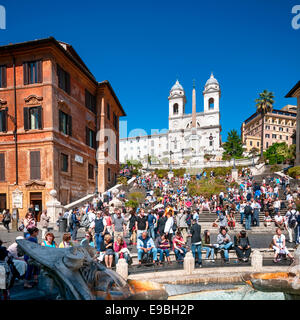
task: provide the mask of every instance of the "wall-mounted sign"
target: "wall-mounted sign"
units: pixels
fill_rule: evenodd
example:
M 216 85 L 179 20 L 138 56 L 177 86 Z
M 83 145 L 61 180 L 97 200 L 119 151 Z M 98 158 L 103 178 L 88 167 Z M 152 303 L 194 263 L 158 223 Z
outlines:
M 15 208 L 22 209 L 23 207 L 23 192 L 18 189 L 16 189 L 16 190 L 12 192 L 12 207 Z
M 75 155 L 75 161 L 79 163 L 83 164 L 83 157 L 79 156 L 80 155 Z

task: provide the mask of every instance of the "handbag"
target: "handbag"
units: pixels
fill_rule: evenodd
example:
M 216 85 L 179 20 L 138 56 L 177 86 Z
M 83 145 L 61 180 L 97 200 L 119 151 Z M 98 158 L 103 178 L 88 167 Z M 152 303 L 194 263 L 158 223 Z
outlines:
M 18 228 L 18 231 L 23 231 L 25 227 L 23 222 Z
M 212 227 L 218 227 L 218 224 L 215 222 L 213 222 Z

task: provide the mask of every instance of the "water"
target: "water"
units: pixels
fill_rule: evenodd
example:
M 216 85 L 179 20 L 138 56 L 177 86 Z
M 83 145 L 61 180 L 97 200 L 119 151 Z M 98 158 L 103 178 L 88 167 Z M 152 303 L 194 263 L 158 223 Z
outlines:
M 285 300 L 283 293 L 277 292 L 272 293 L 268 292 L 260 292 L 255 290 L 248 286 L 242 285 L 237 285 L 227 289 L 213 290 L 205 290 L 196 292 L 188 293 L 177 295 L 169 296 L 169 300 Z

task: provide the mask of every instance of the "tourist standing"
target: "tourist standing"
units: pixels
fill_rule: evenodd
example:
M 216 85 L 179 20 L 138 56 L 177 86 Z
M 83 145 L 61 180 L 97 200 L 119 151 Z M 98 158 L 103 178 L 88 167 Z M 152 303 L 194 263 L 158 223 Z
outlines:
M 40 219 L 42 230 L 42 239 L 45 239 L 45 236 L 48 231 L 49 221 L 50 221 L 50 217 L 47 216 L 47 210 L 43 210 L 41 215 Z
M 192 221 L 192 225 L 190 230 L 191 242 L 191 248 L 193 256 L 195 260 L 195 262 L 200 268 L 202 265 L 202 246 L 201 231 L 201 227 L 197 222 L 197 221 L 193 219 Z M 196 251 L 198 259 L 196 261 Z
M 148 222 L 147 218 L 144 214 L 144 210 L 142 209 L 140 209 L 136 220 L 135 225 L 137 232 L 137 238 L 139 238 L 143 232 L 147 231 L 148 229 Z
M 3 213 L 3 219 L 2 221 L 4 226 L 7 230 L 8 234 L 10 232 L 9 227 L 9 225 L 11 221 L 11 215 L 9 211 L 10 210 L 4 210 Z
M 105 233 L 106 233 L 106 226 L 104 225 L 104 221 L 102 216 L 101 211 L 98 211 L 96 215 L 96 216 L 95 220 L 91 223 L 90 228 L 94 230 L 94 238 L 95 238 L 97 254 L 99 254 L 101 250 L 101 243 L 103 242 Z

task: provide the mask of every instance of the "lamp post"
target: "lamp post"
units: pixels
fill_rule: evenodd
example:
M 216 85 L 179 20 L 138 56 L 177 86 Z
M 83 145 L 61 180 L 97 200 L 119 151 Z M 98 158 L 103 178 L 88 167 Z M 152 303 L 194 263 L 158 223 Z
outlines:
M 172 167 L 171 166 L 171 157 L 173 153 L 170 149 L 170 153 L 169 151 L 170 155 L 170 162 L 169 169 L 171 172 Z

